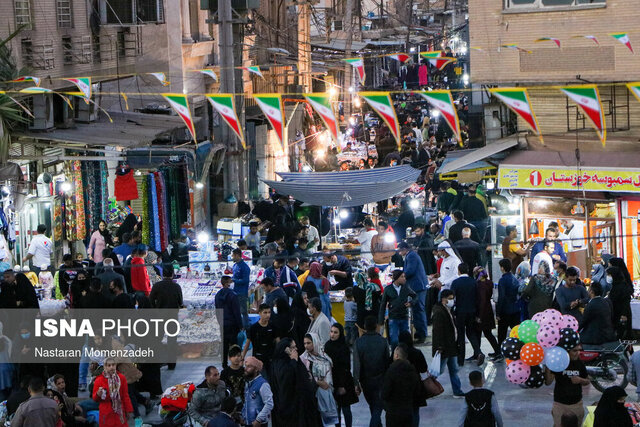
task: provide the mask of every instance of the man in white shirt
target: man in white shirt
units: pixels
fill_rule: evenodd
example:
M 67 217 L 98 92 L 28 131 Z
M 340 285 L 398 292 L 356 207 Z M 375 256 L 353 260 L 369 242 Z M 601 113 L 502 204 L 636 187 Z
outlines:
M 532 265 L 531 274 L 534 275 L 538 274 L 539 267 L 541 262 L 545 261 L 550 268 L 552 268 L 554 264 L 551 255 L 554 251 L 555 247 L 555 243 L 550 241 L 546 241 L 544 246 L 544 250 L 540 252 L 534 257 Z
M 583 226 L 580 222 L 564 220 L 560 220 L 561 223 L 564 229 L 564 233 L 560 233 L 558 237 L 567 245 L 567 252 L 577 251 L 580 250 L 585 249 L 586 245 L 584 238 L 584 231 Z
M 371 264 L 373 264 L 373 255 L 371 251 L 371 244 L 373 236 L 377 235 L 378 233 L 374 226 L 373 222 L 370 218 L 366 218 L 363 222 L 364 227 L 357 239 L 360 245 L 361 259 L 366 260 Z
M 27 255 L 23 259 L 23 264 L 31 260 L 31 270 L 37 275 L 41 272 L 41 267 L 46 265 L 48 269 L 51 263 L 51 257 L 53 250 L 53 243 L 49 238 L 45 236 L 46 228 L 47 227 L 43 224 L 38 225 L 36 234 L 30 242 Z
M 449 242 L 445 241 L 438 245 L 438 250 L 439 254 L 443 259 L 440 269 L 440 273 L 438 279 L 441 284 L 443 289 L 449 289 L 453 281 L 459 277 L 458 266 L 462 263 L 455 253 Z
M 307 238 L 308 240 L 308 249 L 313 253 L 318 252 L 318 247 L 321 241 L 319 234 L 318 229 L 310 224 L 310 219 L 306 216 L 300 217 L 300 224 L 303 226 L 308 228 Z

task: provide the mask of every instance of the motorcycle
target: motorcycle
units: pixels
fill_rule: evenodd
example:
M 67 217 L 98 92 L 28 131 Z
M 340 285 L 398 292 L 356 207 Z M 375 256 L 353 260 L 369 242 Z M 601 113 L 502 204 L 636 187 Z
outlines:
M 629 368 L 630 355 L 632 351 L 632 346 L 638 341 L 628 341 L 622 340 L 617 342 L 606 343 L 600 346 L 593 346 L 583 345 L 583 349 L 580 353 L 580 358 L 586 366 L 592 385 L 601 392 L 610 387 L 615 386 L 619 386 L 625 388 L 628 383 L 627 375 Z

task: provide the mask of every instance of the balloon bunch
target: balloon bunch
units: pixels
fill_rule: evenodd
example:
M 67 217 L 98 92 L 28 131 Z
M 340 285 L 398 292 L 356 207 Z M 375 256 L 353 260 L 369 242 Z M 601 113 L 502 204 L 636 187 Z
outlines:
M 555 309 L 548 309 L 533 316 L 531 320 L 526 320 L 512 329 L 509 337 L 502 343 L 501 348 L 503 354 L 507 359 L 506 378 L 513 384 L 523 384 L 531 388 L 538 388 L 542 386 L 544 381 L 544 370 L 542 364 L 555 372 L 560 372 L 568 367 L 570 360 L 568 351 L 579 344 L 578 322 L 572 315 L 563 315 Z

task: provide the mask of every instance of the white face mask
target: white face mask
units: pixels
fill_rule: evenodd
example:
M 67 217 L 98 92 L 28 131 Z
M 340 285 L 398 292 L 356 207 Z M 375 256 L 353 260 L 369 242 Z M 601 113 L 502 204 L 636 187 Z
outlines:
M 325 262 L 325 265 L 327 266 L 331 266 L 334 264 L 331 262 Z
M 452 308 L 454 306 L 455 302 L 454 300 L 447 300 L 447 307 Z
M 312 316 L 312 314 L 309 308 L 307 308 L 307 314 L 310 316 Z
M 606 282 L 609 284 L 611 284 L 613 281 L 612 276 L 608 275 L 606 278 Z
M 275 305 L 272 309 L 273 313 L 276 314 L 278 313 L 278 310 L 276 306 Z

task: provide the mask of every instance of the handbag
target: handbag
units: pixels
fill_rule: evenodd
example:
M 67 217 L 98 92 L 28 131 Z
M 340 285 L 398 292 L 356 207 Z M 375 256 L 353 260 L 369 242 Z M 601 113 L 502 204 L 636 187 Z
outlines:
M 425 395 L 425 399 L 433 398 L 443 393 L 444 389 L 442 385 L 438 382 L 436 378 L 430 375 L 422 381 L 424 387 L 426 392 Z

